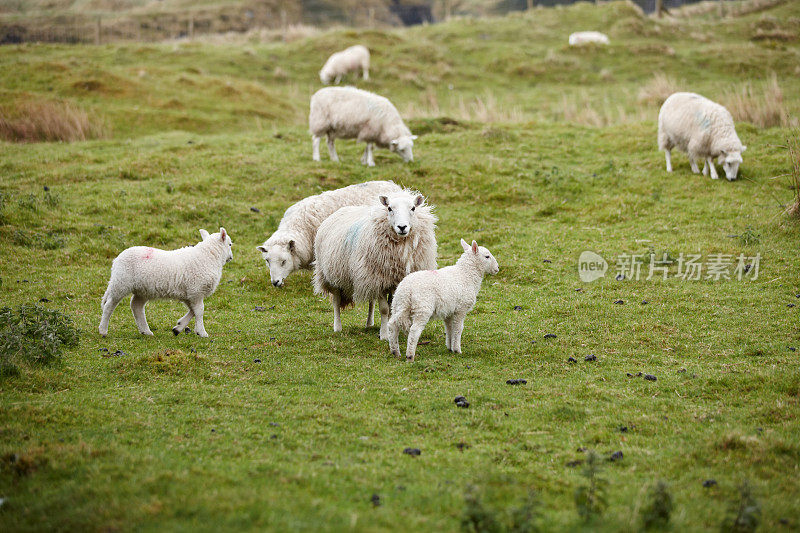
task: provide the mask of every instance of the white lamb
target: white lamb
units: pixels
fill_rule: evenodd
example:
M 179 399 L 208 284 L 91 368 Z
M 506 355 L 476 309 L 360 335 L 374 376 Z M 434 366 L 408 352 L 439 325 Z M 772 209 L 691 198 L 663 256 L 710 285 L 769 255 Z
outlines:
M 576 46 L 591 43 L 607 45 L 610 43 L 608 36 L 598 31 L 583 31 L 572 33 L 569 37 L 569 46 Z
M 328 85 L 333 78 L 334 83 L 338 84 L 343 76 L 350 72 L 362 70 L 364 80 L 369 80 L 370 55 L 369 51 L 364 45 L 354 45 L 342 51 L 332 54 L 319 72 L 319 76 L 322 83 Z
M 671 149 L 677 148 L 688 153 L 692 172 L 699 173 L 697 160 L 704 160 L 703 176 L 710 172 L 711 179 L 717 179 L 718 175 L 712 158 L 718 157 L 718 163 L 723 165 L 728 181 L 736 180 L 739 167 L 743 160 L 741 155 L 746 149 L 738 137 L 732 116 L 724 107 L 696 93 L 678 92 L 669 96 L 661 107 L 658 119 L 658 148 L 665 151 L 667 172 L 672 172 Z
M 154 299 L 168 299 L 181 300 L 189 309 L 172 330 L 176 336 L 187 327 L 192 318 L 196 318 L 194 331 L 201 337 L 209 337 L 203 325 L 204 299 L 214 293 L 221 278 L 223 266 L 232 259 L 232 240 L 223 227 L 219 232 L 210 235 L 201 228 L 200 233 L 203 240 L 196 245 L 170 251 L 140 246 L 128 248 L 119 254 L 112 263 L 111 276 L 108 287 L 102 299 L 102 317 L 98 332 L 103 336 L 107 335 L 110 316 L 123 297 L 133 293 L 130 304 L 137 327 L 142 334 L 153 335 L 147 323 L 144 308 L 148 301 Z
M 316 294 L 329 294 L 334 310 L 334 332 L 341 331 L 340 309 L 351 303 L 369 301 L 368 326 L 373 325 L 374 301 L 378 299 L 381 317 L 380 338 L 386 340 L 390 308 L 388 299 L 403 278 L 413 271 L 436 268 L 435 216 L 421 195 L 409 190 L 388 196 L 380 196 L 380 205 L 341 208 L 323 222 L 317 233 L 314 246 L 315 256 L 314 286 Z
M 312 97 L 310 103 L 309 126 L 312 135 L 313 161 L 320 161 L 319 149 L 321 137 L 326 135 L 330 159 L 339 162 L 334 143 L 336 138 L 355 139 L 359 142 L 365 142 L 366 147 L 360 162 L 369 166 L 374 166 L 373 151 L 374 145 L 391 150 L 399 154 L 405 162 L 413 161 L 413 141 L 418 137 L 412 134 L 403 121 L 394 105 L 387 99 L 376 94 L 351 87 L 326 87 L 316 92 Z
M 388 325 L 389 346 L 392 354 L 401 357 L 398 340 L 400 328 L 408 332 L 406 359 L 414 362 L 416 347 L 420 336 L 426 324 L 434 317 L 444 319 L 447 349 L 453 352 L 461 354 L 461 337 L 467 313 L 473 308 L 485 274 L 497 274 L 499 270 L 498 263 L 489 250 L 484 247 L 479 247 L 474 239 L 470 247 L 462 238 L 461 243 L 464 252 L 454 265 L 435 270 L 420 271 L 410 274 L 400 282 L 395 292 L 391 307 L 391 318 Z
M 271 282 L 276 287 L 283 287 L 286 278 L 298 269 L 309 269 L 314 258 L 314 239 L 321 223 L 339 208 L 347 206 L 378 204 L 378 198 L 381 194 L 388 195 L 403 190 L 392 181 L 371 181 L 341 188 L 308 197 L 294 204 L 286 210 L 277 230 L 261 245 L 257 247 L 265 261 L 270 273 Z

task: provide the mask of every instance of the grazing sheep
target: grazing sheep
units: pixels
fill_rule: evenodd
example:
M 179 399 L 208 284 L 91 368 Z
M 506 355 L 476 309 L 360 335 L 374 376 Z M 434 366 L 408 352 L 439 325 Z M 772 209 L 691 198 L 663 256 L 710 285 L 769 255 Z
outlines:
M 334 83 L 338 84 L 343 76 L 350 72 L 355 71 L 362 70 L 364 80 L 369 80 L 370 55 L 369 51 L 364 45 L 356 45 L 331 55 L 319 73 L 319 76 L 322 83 L 328 85 L 333 78 Z
M 671 151 L 674 147 L 687 152 L 693 173 L 699 173 L 697 160 L 704 160 L 703 176 L 710 172 L 711 179 L 717 179 L 718 175 L 712 158 L 718 157 L 718 163 L 722 164 L 729 182 L 735 180 L 742 160 L 742 153 L 746 148 L 741 142 L 736 132 L 732 116 L 724 107 L 696 93 L 678 92 L 669 96 L 661 107 L 658 119 L 658 148 L 665 151 L 667 172 L 672 172 Z
M 380 205 L 348 207 L 341 208 L 323 222 L 317 233 L 314 245 L 315 257 L 314 285 L 316 294 L 329 294 L 334 310 L 334 332 L 341 332 L 340 310 L 352 302 L 370 301 L 367 325 L 371 325 L 375 299 L 378 300 L 381 317 L 380 338 L 386 340 L 390 308 L 388 299 L 403 278 L 413 271 L 436 268 L 435 216 L 422 195 L 408 190 L 388 196 L 380 195 Z
M 359 205 L 377 204 L 379 195 L 397 193 L 403 189 L 391 181 L 371 181 L 341 188 L 308 197 L 294 204 L 287 209 L 276 231 L 261 245 L 257 247 L 265 261 L 270 273 L 271 282 L 276 287 L 283 287 L 286 278 L 296 270 L 309 268 L 314 258 L 314 239 L 321 223 L 329 216 L 341 207 Z
M 326 136 L 330 158 L 335 162 L 339 161 L 334 144 L 336 138 L 354 139 L 367 144 L 361 160 L 362 164 L 374 167 L 373 150 L 374 145 L 391 150 L 399 154 L 405 162 L 413 161 L 413 141 L 418 137 L 412 134 L 403 121 L 394 105 L 387 99 L 378 95 L 351 87 L 326 87 L 318 91 L 312 96 L 310 104 L 309 125 L 312 136 L 313 160 L 320 161 L 319 145 L 322 135 Z
M 130 304 L 137 327 L 142 334 L 153 335 L 147 323 L 144 308 L 150 299 L 172 299 L 182 301 L 188 308 L 186 315 L 179 319 L 172 332 L 177 335 L 187 327 L 192 318 L 196 318 L 194 331 L 201 337 L 208 337 L 203 324 L 204 299 L 214 293 L 221 278 L 223 266 L 232 259 L 232 240 L 223 227 L 220 232 L 209 235 L 205 229 L 200 230 L 202 241 L 195 245 L 169 251 L 141 246 L 131 247 L 120 253 L 113 261 L 109 285 L 102 299 L 102 317 L 98 332 L 103 336 L 107 335 L 110 316 L 122 298 L 133 293 Z
M 572 33 L 569 37 L 569 46 L 576 46 L 591 43 L 607 45 L 610 43 L 608 36 L 600 32 L 594 31 L 583 31 Z
M 461 243 L 464 252 L 454 265 L 435 270 L 418 271 L 408 275 L 398 285 L 394 295 L 391 307 L 391 318 L 388 325 L 389 346 L 392 354 L 401 356 L 398 340 L 400 328 L 408 332 L 406 357 L 408 361 L 414 361 L 417 342 L 425 326 L 432 317 L 444 319 L 447 349 L 453 352 L 461 354 L 461 336 L 466 315 L 473 308 L 485 274 L 495 275 L 499 270 L 498 263 L 489 250 L 484 247 L 479 247 L 474 239 L 470 247 L 462 238 Z

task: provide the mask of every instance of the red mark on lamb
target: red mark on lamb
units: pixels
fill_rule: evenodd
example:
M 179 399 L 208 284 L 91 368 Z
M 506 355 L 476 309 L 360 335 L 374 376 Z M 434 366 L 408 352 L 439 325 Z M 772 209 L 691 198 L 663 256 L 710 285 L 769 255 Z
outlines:
M 145 260 L 148 260 L 152 258 L 154 250 L 152 249 L 154 248 L 147 248 L 146 252 L 145 253 L 142 258 Z

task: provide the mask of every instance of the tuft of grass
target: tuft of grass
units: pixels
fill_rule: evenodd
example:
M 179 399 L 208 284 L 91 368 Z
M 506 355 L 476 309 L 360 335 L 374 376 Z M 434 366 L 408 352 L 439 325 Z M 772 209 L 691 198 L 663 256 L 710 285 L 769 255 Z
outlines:
M 748 122 L 762 128 L 785 126 L 790 125 L 790 119 L 784 104 L 784 94 L 777 80 L 777 76 L 773 73 L 769 80 L 759 87 L 755 86 L 749 82 L 742 84 L 738 89 L 723 95 L 722 102 L 731 113 L 736 121 Z
M 722 533 L 751 533 L 757 530 L 761 517 L 761 510 L 749 481 L 744 480 L 739 488 L 739 497 L 737 501 L 732 502 L 728 515 L 722 524 L 720 529 Z
M 461 520 L 461 530 L 468 533 L 499 533 L 503 531 L 500 523 L 496 517 L 495 512 L 485 507 L 474 487 L 470 487 L 467 492 L 464 498 L 464 508 Z
M 56 310 L 51 310 L 37 304 L 23 304 L 15 310 L 9 307 L 0 308 L 0 377 L 19 374 L 20 365 L 28 364 L 47 365 L 60 358 L 65 348 L 78 346 L 80 333 L 73 323 L 71 318 Z
M 791 217 L 796 218 L 800 218 L 800 129 L 795 129 L 787 139 L 787 151 L 789 159 L 789 186 L 792 191 L 793 198 L 784 212 Z M 0 215 L 2 210 L 0 208 Z
M 643 528 L 647 530 L 654 529 L 662 529 L 668 527 L 673 506 L 673 498 L 666 483 L 659 479 L 651 488 L 648 494 L 648 501 L 641 514 Z
M 76 106 L 66 103 L 47 101 L 35 101 L 33 102 L 23 102 L 16 105 L 5 105 L 0 108 L 0 139 L 12 142 L 20 142 L 24 143 L 61 141 L 69 142 L 108 137 L 108 131 L 102 121 Z
M 466 532 L 473 533 L 535 533 L 541 530 L 538 524 L 541 517 L 540 509 L 541 505 L 538 497 L 535 491 L 530 490 L 524 502 L 517 507 L 508 510 L 487 508 L 482 501 L 475 487 L 469 487 L 464 499 L 464 508 L 461 519 L 461 529 Z
M 638 101 L 643 104 L 651 106 L 661 106 L 670 95 L 682 89 L 681 85 L 672 77 L 662 72 L 658 72 L 639 90 L 638 97 Z
M 602 515 L 608 505 L 606 494 L 607 481 L 599 476 L 600 472 L 600 458 L 593 450 L 588 452 L 586 461 L 581 475 L 586 479 L 586 484 L 576 489 L 574 498 L 578 514 L 586 523 L 594 518 Z

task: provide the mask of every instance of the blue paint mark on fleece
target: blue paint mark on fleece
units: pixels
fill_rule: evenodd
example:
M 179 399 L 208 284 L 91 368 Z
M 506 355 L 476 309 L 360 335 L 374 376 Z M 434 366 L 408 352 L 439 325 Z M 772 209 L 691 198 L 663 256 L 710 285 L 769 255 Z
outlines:
M 709 129 L 711 125 L 709 117 L 705 116 L 704 114 L 699 111 L 695 111 L 695 117 L 698 124 L 700 126 L 704 129 Z
M 346 246 L 350 249 L 354 248 L 357 242 L 364 223 L 363 221 L 357 221 L 350 226 L 346 235 L 345 240 Z

